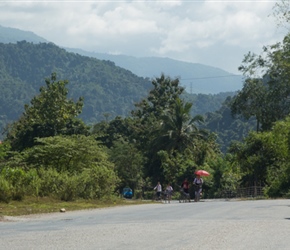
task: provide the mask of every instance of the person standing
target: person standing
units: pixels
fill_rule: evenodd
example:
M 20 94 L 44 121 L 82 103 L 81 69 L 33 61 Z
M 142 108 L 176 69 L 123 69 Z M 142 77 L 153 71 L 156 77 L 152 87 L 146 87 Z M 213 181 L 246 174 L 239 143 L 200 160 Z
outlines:
M 185 178 L 181 185 L 181 189 L 180 192 L 181 190 L 180 203 L 182 199 L 183 200 L 185 201 L 188 200 L 190 202 L 189 186 L 189 182 L 187 178 Z
M 189 192 L 189 183 L 187 178 L 186 177 L 181 186 L 181 188 L 182 188 L 184 193 L 188 194 Z
M 169 184 L 171 183 L 169 183 L 166 188 L 165 191 L 166 197 L 167 195 L 168 203 L 170 203 L 173 191 L 173 189 L 171 185 Z
M 198 202 L 199 201 L 202 194 L 202 190 L 203 180 L 200 176 L 201 175 L 196 175 L 196 177 L 193 182 L 193 183 L 195 190 L 195 202 Z
M 158 200 L 162 199 L 161 198 L 162 186 L 159 181 L 156 186 L 155 185 L 154 190 L 156 190 L 156 195 Z

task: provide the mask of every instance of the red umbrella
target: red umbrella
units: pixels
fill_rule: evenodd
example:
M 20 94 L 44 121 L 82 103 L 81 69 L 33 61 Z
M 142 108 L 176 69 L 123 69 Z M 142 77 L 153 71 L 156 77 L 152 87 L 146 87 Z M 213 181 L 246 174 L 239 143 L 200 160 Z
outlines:
M 197 175 L 204 176 L 209 176 L 210 175 L 207 171 L 203 170 L 199 170 L 195 171 L 196 176 Z

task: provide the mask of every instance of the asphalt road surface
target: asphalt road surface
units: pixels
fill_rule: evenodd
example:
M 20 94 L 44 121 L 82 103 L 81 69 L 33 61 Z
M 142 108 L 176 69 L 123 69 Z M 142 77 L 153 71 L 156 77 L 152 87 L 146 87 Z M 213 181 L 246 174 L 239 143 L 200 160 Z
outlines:
M 255 200 L 239 201 L 208 200 L 198 203 L 179 203 L 174 201 L 169 204 L 149 204 L 90 210 L 19 217 L 7 217 L 10 221 L 0 221 L 0 250 L 19 250 L 74 249 L 97 250 L 102 249 L 106 250 L 111 249 L 118 250 L 169 249 L 180 250 L 207 249 L 235 250 L 244 249 L 248 250 L 281 249 L 290 249 L 290 200 Z

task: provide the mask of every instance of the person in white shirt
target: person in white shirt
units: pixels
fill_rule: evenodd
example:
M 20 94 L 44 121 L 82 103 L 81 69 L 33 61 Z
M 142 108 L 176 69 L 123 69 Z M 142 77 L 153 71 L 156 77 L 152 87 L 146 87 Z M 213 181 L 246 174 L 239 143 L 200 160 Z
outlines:
M 173 190 L 173 189 L 171 185 L 169 184 L 171 183 L 169 183 L 166 188 L 165 191 L 166 196 L 167 194 L 167 196 L 169 204 L 172 196 Z
M 201 175 L 196 175 L 196 177 L 193 182 L 193 183 L 195 190 L 195 202 L 199 201 L 200 198 L 202 194 L 202 189 L 203 179 L 199 176 Z
M 161 198 L 162 187 L 159 181 L 156 186 L 155 185 L 154 190 L 156 190 L 156 195 L 158 200 L 162 199 Z

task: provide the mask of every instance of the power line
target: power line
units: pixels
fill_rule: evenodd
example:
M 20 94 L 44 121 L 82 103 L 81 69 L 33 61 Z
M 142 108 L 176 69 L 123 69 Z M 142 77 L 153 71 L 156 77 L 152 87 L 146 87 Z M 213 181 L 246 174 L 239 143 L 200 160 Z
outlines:
M 190 80 L 195 80 L 210 79 L 219 78 L 234 77 L 242 77 L 242 75 L 225 75 L 221 76 L 216 76 L 202 77 L 198 77 L 188 78 L 182 79 L 183 78 L 179 79 L 185 81 Z
M 182 78 L 179 80 L 186 81 L 191 80 L 195 80 L 212 79 L 219 78 L 236 77 L 244 77 L 241 75 L 223 75 L 221 76 L 216 76 L 202 77 L 198 77 L 186 78 Z M 0 81 L 0 85 L 26 85 L 26 83 L 1 83 Z M 27 86 L 30 86 L 28 83 Z

